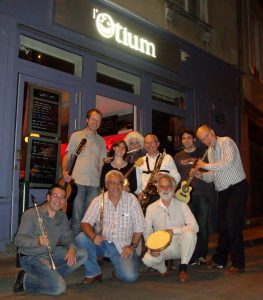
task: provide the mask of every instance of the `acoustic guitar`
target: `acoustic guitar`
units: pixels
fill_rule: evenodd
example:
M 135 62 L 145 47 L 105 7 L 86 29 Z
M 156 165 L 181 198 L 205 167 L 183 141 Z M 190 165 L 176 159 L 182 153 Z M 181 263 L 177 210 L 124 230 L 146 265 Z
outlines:
M 66 182 L 63 177 L 61 177 L 58 182 L 61 185 L 66 189 L 66 198 L 67 200 L 64 205 L 62 209 L 67 215 L 69 220 L 70 219 L 72 215 L 73 203 L 75 196 L 76 198 L 77 192 L 77 187 L 73 180 L 70 182 Z M 71 159 L 70 164 L 68 171 L 68 174 L 71 176 L 73 172 L 76 162 L 77 159 L 84 145 L 86 144 L 87 140 L 86 138 L 83 138 L 78 146 L 75 151 Z
M 190 194 L 192 190 L 192 187 L 190 186 L 192 179 L 193 181 L 194 175 L 189 175 L 188 179 L 187 180 L 182 182 L 181 185 L 180 189 L 175 193 L 175 198 L 180 201 L 187 203 L 189 203 L 190 199 L 191 199 Z M 191 168 L 195 168 L 197 164 L 198 160 L 197 158 L 193 163 L 191 167 Z M 201 159 L 201 160 L 205 160 L 204 159 L 207 154 L 208 149 L 206 151 Z

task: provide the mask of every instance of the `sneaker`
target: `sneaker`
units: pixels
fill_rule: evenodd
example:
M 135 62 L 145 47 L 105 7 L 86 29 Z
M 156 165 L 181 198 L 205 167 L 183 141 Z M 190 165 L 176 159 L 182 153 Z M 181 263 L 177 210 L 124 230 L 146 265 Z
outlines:
M 212 260 L 208 261 L 205 262 L 207 263 L 205 263 L 208 269 L 223 269 L 224 267 L 224 266 L 219 264 Z
M 23 282 L 25 274 L 25 271 L 23 270 L 21 270 L 17 273 L 15 282 L 13 290 L 16 293 L 23 292 L 24 290 Z
M 198 260 L 198 265 L 202 266 L 206 264 L 206 259 L 203 257 L 199 257 Z
M 199 263 L 199 259 L 193 259 L 195 260 L 191 260 L 189 263 L 189 265 L 194 266 L 194 265 L 198 265 Z
M 198 265 L 201 266 L 206 264 L 206 259 L 202 257 L 199 257 L 199 258 L 192 260 L 190 260 L 189 265 L 194 266 L 194 265 Z

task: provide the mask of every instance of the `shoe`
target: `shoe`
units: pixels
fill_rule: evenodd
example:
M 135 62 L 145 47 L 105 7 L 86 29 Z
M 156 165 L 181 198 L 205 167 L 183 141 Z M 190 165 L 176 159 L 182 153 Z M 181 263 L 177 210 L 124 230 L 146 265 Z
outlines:
M 98 275 L 91 277 L 85 277 L 82 281 L 81 283 L 84 284 L 91 284 L 97 282 L 95 281 L 102 282 L 102 274 L 98 274 Z
M 206 259 L 202 257 L 200 257 L 198 258 L 193 260 L 191 259 L 189 263 L 189 265 L 194 266 L 194 265 L 198 265 L 201 266 L 206 264 Z
M 23 292 L 24 290 L 23 282 L 25 274 L 25 271 L 23 270 L 21 270 L 17 273 L 15 283 L 13 289 L 14 293 L 16 293 Z
M 224 266 L 219 264 L 212 260 L 208 260 L 210 261 L 206 261 L 205 264 L 208 269 L 223 269 L 224 267 Z
M 166 269 L 168 270 L 162 273 L 160 271 L 159 274 L 161 277 L 165 277 L 170 275 L 171 274 L 171 270 Z
M 112 271 L 112 274 L 111 281 L 120 281 L 115 272 L 116 271 Z
M 180 283 L 184 283 L 188 280 L 188 276 L 186 271 L 180 271 L 178 274 L 178 280 Z
M 225 273 L 228 275 L 230 275 L 244 273 L 244 268 L 234 267 L 235 266 L 231 266 L 229 267 L 228 267 Z
M 203 257 L 199 257 L 198 260 L 198 265 L 201 266 L 206 265 L 206 259 Z

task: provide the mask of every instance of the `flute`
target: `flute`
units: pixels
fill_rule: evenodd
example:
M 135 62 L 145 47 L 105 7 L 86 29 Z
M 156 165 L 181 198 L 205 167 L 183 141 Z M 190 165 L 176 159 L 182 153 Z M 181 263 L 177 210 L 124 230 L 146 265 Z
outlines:
M 41 235 L 43 236 L 47 236 L 47 233 L 44 226 L 44 222 L 42 218 L 39 213 L 37 205 L 36 198 L 31 193 L 31 198 L 35 208 L 37 216 L 39 226 L 41 231 Z M 52 270 L 56 270 L 56 268 L 52 255 L 52 250 L 49 242 L 46 246 L 47 248 L 48 253 L 50 260 L 51 268 Z

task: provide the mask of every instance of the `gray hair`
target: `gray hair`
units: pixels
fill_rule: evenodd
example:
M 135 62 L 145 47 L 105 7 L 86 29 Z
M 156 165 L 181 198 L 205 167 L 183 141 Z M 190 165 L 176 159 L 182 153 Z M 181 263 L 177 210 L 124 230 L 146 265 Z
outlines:
M 129 133 L 128 133 L 124 139 L 124 140 L 128 146 L 129 151 L 130 149 L 130 141 L 131 139 L 135 139 L 139 141 L 140 147 L 141 148 L 143 148 L 144 142 L 144 137 L 137 131 L 133 131 Z
M 123 182 L 124 182 L 124 176 L 120 171 L 116 170 L 112 170 L 108 172 L 105 177 L 105 184 L 107 184 L 109 180 L 109 177 L 113 175 L 116 175 L 120 177 Z
M 169 180 L 172 184 L 174 188 L 174 190 L 177 186 L 177 184 L 175 180 L 171 175 L 167 174 L 162 174 L 158 177 L 157 182 L 157 188 L 160 184 L 160 181 L 165 178 Z

